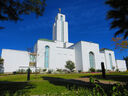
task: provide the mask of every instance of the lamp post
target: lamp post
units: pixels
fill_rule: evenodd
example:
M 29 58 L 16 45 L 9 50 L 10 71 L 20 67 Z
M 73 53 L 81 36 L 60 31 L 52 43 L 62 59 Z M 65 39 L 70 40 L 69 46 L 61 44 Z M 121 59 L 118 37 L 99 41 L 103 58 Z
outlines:
M 27 81 L 31 80 L 30 79 L 30 68 L 28 68 L 27 73 Z
M 105 78 L 106 77 L 105 74 L 105 69 L 104 64 L 105 63 L 101 62 L 102 73 L 102 77 Z

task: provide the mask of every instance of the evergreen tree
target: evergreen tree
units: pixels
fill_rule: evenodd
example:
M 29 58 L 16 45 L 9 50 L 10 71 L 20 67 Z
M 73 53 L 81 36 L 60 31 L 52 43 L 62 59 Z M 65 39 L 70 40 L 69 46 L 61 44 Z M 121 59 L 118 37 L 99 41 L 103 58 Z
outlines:
M 21 15 L 28 15 L 32 13 L 35 13 L 37 17 L 40 16 L 42 16 L 46 5 L 45 2 L 47 0 L 0 0 L 0 21 L 6 21 L 10 20 L 11 21 L 15 21 L 22 20 Z M 0 27 L 0 29 L 2 29 L 5 27 Z

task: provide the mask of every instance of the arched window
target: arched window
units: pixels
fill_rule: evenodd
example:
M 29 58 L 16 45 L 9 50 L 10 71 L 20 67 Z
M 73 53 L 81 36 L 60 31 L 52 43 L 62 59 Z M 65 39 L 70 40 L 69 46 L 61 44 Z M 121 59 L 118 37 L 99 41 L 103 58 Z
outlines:
M 63 16 L 61 14 L 61 21 L 63 21 Z
M 95 60 L 94 53 L 92 52 L 90 52 L 89 55 L 90 67 L 91 68 L 95 68 Z
M 45 46 L 45 56 L 44 60 L 45 58 L 44 67 L 47 68 L 49 67 L 49 46 Z
M 112 58 L 111 54 L 109 54 L 109 58 L 110 64 L 111 70 L 112 68 Z

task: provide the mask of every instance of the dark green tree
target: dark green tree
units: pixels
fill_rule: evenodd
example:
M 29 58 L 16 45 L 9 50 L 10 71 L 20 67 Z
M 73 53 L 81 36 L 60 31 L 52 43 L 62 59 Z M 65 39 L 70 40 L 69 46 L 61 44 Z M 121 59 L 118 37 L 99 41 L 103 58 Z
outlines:
M 128 0 L 106 0 L 108 1 L 104 2 L 112 8 L 108 11 L 107 15 L 107 19 L 111 19 L 112 20 L 111 23 L 111 27 L 109 28 L 113 29 L 117 28 L 118 29 L 115 33 L 115 37 L 120 34 L 124 35 L 123 36 L 123 39 L 126 39 L 128 36 Z
M 127 69 L 128 71 L 128 56 L 122 58 L 125 60 Z
M 71 73 L 72 71 L 73 73 L 73 71 L 75 67 L 75 66 L 74 62 L 73 62 L 69 60 L 69 61 L 66 62 L 65 68 L 69 69 Z
M 45 2 L 47 0 L 0 0 L 0 21 L 10 21 L 8 20 L 13 21 L 15 21 L 22 20 L 21 15 L 28 15 L 32 13 L 35 13 L 37 17 L 40 16 L 42 16 L 46 5 Z M 5 27 L 0 27 L 0 29 L 2 29 Z
M 0 64 L 3 64 L 4 62 L 4 58 L 3 60 L 0 56 Z
M 0 56 L 0 71 L 3 67 L 4 59 L 3 60 Z

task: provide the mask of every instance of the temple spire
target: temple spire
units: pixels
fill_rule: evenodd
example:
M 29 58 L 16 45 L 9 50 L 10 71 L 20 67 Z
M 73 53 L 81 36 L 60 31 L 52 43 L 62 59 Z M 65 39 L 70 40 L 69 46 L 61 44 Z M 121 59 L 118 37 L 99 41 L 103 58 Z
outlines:
M 59 8 L 59 13 L 61 13 L 61 8 Z

